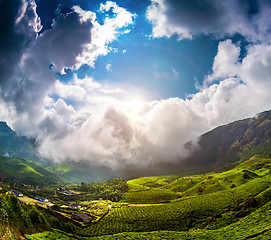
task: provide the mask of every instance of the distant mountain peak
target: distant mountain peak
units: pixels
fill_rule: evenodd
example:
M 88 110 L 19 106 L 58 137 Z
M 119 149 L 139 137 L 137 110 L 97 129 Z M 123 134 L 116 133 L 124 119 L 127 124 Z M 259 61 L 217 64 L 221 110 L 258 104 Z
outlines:
M 215 170 L 232 167 L 239 161 L 247 160 L 255 154 L 268 155 L 271 151 L 271 111 L 269 110 L 258 114 L 254 117 L 233 122 L 216 128 L 200 136 L 199 143 L 200 148 L 195 151 L 185 162 L 186 165 L 194 165 L 207 170 Z
M 0 132 L 3 133 L 3 132 L 10 133 L 12 132 L 15 133 L 7 124 L 6 122 L 2 121 L 0 121 Z

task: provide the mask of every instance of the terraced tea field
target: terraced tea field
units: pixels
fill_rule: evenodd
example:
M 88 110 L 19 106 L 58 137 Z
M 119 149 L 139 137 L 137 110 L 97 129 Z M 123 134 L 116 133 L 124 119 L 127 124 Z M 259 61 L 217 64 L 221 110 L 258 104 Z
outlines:
M 271 166 L 271 159 L 257 156 L 231 170 L 224 172 L 182 177 L 174 176 L 146 177 L 128 181 L 129 190 L 121 203 L 113 203 L 110 214 L 98 221 L 82 229 L 77 228 L 73 234 L 90 239 L 246 239 L 251 236 L 258 237 L 262 236 L 267 239 L 270 235 L 271 221 L 271 188 L 271 176 L 270 172 Z M 43 239 L 42 234 L 37 238 L 30 237 L 27 239 Z M 54 233 L 44 233 L 45 235 Z

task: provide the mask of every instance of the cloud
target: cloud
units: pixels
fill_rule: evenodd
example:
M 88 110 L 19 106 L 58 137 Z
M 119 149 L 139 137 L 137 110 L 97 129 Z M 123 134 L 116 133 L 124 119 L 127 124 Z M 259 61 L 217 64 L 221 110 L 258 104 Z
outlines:
M 107 71 L 112 71 L 111 68 L 111 64 L 107 64 L 106 67 Z
M 251 46 L 248 50 L 248 54 L 246 58 L 242 61 L 242 64 L 240 70 L 240 75 L 243 81 L 253 87 L 264 89 L 267 91 L 270 89 L 271 85 L 271 46 L 268 44 L 259 44 Z
M 209 82 L 216 80 L 222 79 L 228 77 L 233 77 L 237 74 L 239 66 L 239 60 L 240 52 L 241 50 L 239 46 L 234 45 L 230 39 L 226 39 L 228 40 L 222 41 L 220 42 L 218 46 L 218 52 L 214 59 L 212 70 L 213 72 L 212 74 L 208 76 L 206 80 Z
M 176 68 L 173 68 L 171 69 L 174 76 L 174 77 L 178 77 L 179 75 L 179 73 L 174 69 Z
M 186 99 L 173 98 L 157 101 L 142 101 L 134 102 L 129 89 L 122 90 L 112 86 L 108 86 L 111 91 L 106 91 L 105 86 L 101 84 L 86 91 L 86 95 L 85 104 L 73 111 L 69 123 L 62 118 L 62 125 L 67 125 L 68 132 L 60 137 L 45 135 L 41 141 L 41 153 L 46 157 L 60 161 L 67 159 L 88 161 L 122 171 L 140 168 L 156 170 L 167 164 L 172 165 L 174 169 L 187 156 L 192 152 L 184 146 L 188 141 L 193 140 L 193 148 L 197 148 L 197 136 L 217 126 L 254 115 L 271 107 L 271 98 L 269 93 L 271 89 L 270 80 L 270 67 L 271 63 L 270 54 L 271 50 L 269 45 L 250 45 L 247 50 L 248 54 L 243 60 L 239 60 L 240 48 L 229 40 L 225 40 L 219 44 L 218 51 L 213 63 L 213 72 L 205 78 L 213 81 L 206 81 L 199 92 Z M 54 118 L 61 117 L 52 107 L 51 111 L 55 114 Z M 227 56 L 229 49 L 234 53 L 231 57 Z M 232 75 L 231 68 L 235 69 L 235 76 Z M 93 79 L 89 82 L 95 83 Z
M 219 0 L 198 0 L 194 1 L 178 0 L 152 0 L 146 12 L 146 17 L 153 25 L 152 37 L 170 37 L 173 35 L 177 35 L 179 39 L 190 38 L 202 34 L 212 34 L 222 38 L 228 35 L 232 35 L 239 33 L 244 36 L 250 41 L 265 41 L 270 38 L 271 28 L 269 23 L 271 19 L 270 13 L 271 5 L 270 1 L 260 0 L 254 1 L 244 0 L 231 0 L 227 1 Z
M 179 74 L 173 67 L 169 70 L 167 72 L 163 72 L 159 71 L 159 68 L 155 65 L 154 64 L 155 73 L 155 77 L 158 79 L 166 80 L 168 81 L 172 81 L 176 80 L 179 76 Z
M 76 85 L 72 84 L 65 84 L 57 80 L 54 85 L 51 89 L 50 94 L 57 94 L 60 98 L 71 99 L 75 99 L 79 100 L 80 99 L 83 101 L 86 94 L 86 91 L 84 87 L 83 87 L 79 84 Z
M 134 15 L 115 5 L 113 7 L 116 14 L 112 19 L 108 20 L 102 25 L 97 22 L 95 13 L 82 10 L 79 6 L 74 6 L 69 14 L 60 14 L 53 22 L 51 28 L 46 30 L 39 35 L 37 32 L 41 30 L 40 19 L 36 12 L 36 3 L 32 1 L 19 0 L 15 3 L 6 0 L 1 2 L 1 30 L 1 55 L 0 59 L 1 63 L 0 83 L 1 87 L 1 95 L 10 112 L 16 112 L 24 115 L 23 119 L 20 116 L 11 118 L 10 123 L 21 133 L 33 136 L 38 129 L 32 126 L 31 121 L 38 122 L 43 118 L 45 114 L 43 110 L 45 105 L 53 100 L 47 95 L 53 92 L 57 93 L 61 97 L 74 97 L 83 94 L 85 85 L 80 88 L 80 84 L 75 86 L 65 86 L 55 79 L 58 72 L 65 74 L 66 69 L 77 69 L 83 64 L 88 63 L 92 65 L 94 60 L 101 54 L 106 55 L 110 50 L 108 44 L 123 32 L 116 32 L 120 25 L 113 22 L 117 17 L 122 19 L 121 27 L 124 28 L 133 23 Z M 106 11 L 107 4 L 111 4 L 111 2 L 102 5 L 101 11 Z M 79 62 L 86 54 L 89 59 L 84 59 L 87 61 Z M 106 34 L 105 38 L 101 38 L 105 32 Z M 110 28 L 110 33 L 105 31 Z M 106 54 L 102 49 L 106 49 Z
M 232 120 L 245 117 L 270 108 L 270 97 L 268 93 L 271 87 L 270 70 L 271 59 L 269 56 L 271 50 L 270 45 L 262 44 L 251 45 L 247 47 L 247 55 L 242 59 L 238 59 L 238 54 L 240 54 L 240 49 L 238 45 L 234 45 L 230 40 L 225 40 L 219 44 L 218 51 L 213 64 L 213 73 L 206 77 L 205 88 L 202 92 L 206 91 L 208 89 L 216 88 L 216 93 L 221 93 L 217 96 L 213 95 L 211 99 L 208 97 L 209 100 L 208 107 L 217 111 L 217 118 L 225 121 L 229 115 Z M 209 87 L 210 79 L 214 80 L 222 80 L 217 84 L 211 84 Z M 215 121 L 215 125 L 223 123 Z M 228 53 L 229 49 L 232 54 L 232 56 Z M 207 96 L 211 96 L 209 92 Z
M 107 1 L 105 4 L 101 3 L 98 13 L 107 14 L 111 9 L 114 14 L 113 18 L 106 16 L 102 25 L 96 19 L 96 15 L 92 14 L 93 25 L 92 32 L 92 41 L 90 44 L 86 44 L 82 53 L 76 58 L 77 60 L 76 68 L 78 68 L 83 64 L 87 64 L 90 66 L 94 67 L 95 62 L 98 56 L 105 55 L 112 51 L 116 52 L 118 49 L 112 49 L 109 45 L 112 41 L 116 39 L 120 35 L 129 33 L 129 29 L 125 28 L 135 23 L 134 22 L 137 14 L 133 14 L 123 8 L 118 6 L 115 2 Z M 77 7 L 73 9 L 81 14 L 82 14 L 83 10 Z M 86 10 L 84 15 L 88 15 Z
M 55 83 L 55 71 L 63 71 L 64 68 L 73 66 L 76 62 L 75 57 L 82 52 L 82 46 L 91 41 L 91 35 L 90 31 L 92 26 L 90 22 L 81 23 L 79 15 L 73 11 L 67 15 L 61 15 L 55 20 L 51 29 L 44 32 L 38 37 L 36 32 L 42 27 L 38 27 L 39 19 L 36 13 L 36 6 L 34 1 L 21 2 L 23 10 L 19 9 L 13 9 L 15 17 L 9 21 L 11 22 L 15 19 L 15 24 L 1 30 L 1 34 L 7 40 L 6 46 L 1 46 L 1 51 L 5 51 L 2 56 L 3 68 L 1 72 L 1 79 L 5 82 L 1 84 L 1 93 L 3 98 L 15 106 L 18 112 L 32 112 L 33 116 L 39 115 L 43 105 L 43 100 L 51 86 Z M 4 1 L 3 3 L 7 4 L 6 9 L 10 6 Z M 53 65 L 53 68 L 48 67 Z
M 22 55 L 25 49 L 31 45 L 37 36 L 37 31 L 41 28 L 39 19 L 35 11 L 35 5 L 34 1 L 28 1 L 28 2 L 17 0 L 19 1 L 10 1 L 4 0 L 0 2 L 0 29 L 1 33 L 0 46 L 0 83 L 2 87 L 2 94 L 4 90 L 9 84 L 8 80 L 12 78 L 13 74 L 17 69 L 16 69 L 19 64 Z
M 134 23 L 135 15 L 109 1 L 101 5 L 99 11 L 106 15 L 103 24 L 98 22 L 93 12 L 85 11 L 77 6 L 70 13 L 56 17 L 51 28 L 38 35 L 41 28 L 39 18 L 36 13 L 34 1 L 18 1 L 14 6 L 12 1 L 1 1 L 0 16 L 7 24 L 1 26 L 1 45 L 0 83 L 1 89 L 0 110 L 1 118 L 6 120 L 16 131 L 36 138 L 40 146 L 40 154 L 55 161 L 88 161 L 94 164 L 110 167 L 114 169 L 127 171 L 136 167 L 154 169 L 163 168 L 164 164 L 178 165 L 190 152 L 185 146 L 186 142 L 192 140 L 193 146 L 197 148 L 197 136 L 219 125 L 253 115 L 271 107 L 270 87 L 271 49 L 268 43 L 255 43 L 247 46 L 247 55 L 241 60 L 240 55 L 240 47 L 229 40 L 220 42 L 211 73 L 205 79 L 200 91 L 186 99 L 172 98 L 156 101 L 147 101 L 137 94 L 134 87 L 126 84 L 100 83 L 89 77 L 80 80 L 75 71 L 71 80 L 64 82 L 57 80 L 56 74 L 67 72 L 67 68 L 75 70 L 83 64 L 88 64 L 93 67 L 98 56 L 114 51 L 108 45 L 120 35 L 125 33 L 125 29 Z M 185 9 L 192 15 L 181 16 L 184 25 L 180 26 L 179 19 L 171 8 L 175 3 L 178 10 L 180 6 L 175 2 L 160 0 L 152 3 L 148 10 L 148 17 L 154 25 L 154 37 L 177 34 L 181 37 L 190 37 L 195 34 L 216 32 L 216 26 L 225 24 L 226 33 L 232 33 L 246 22 L 243 13 L 239 8 L 232 10 L 234 20 L 236 11 L 241 11 L 241 24 L 230 29 L 230 25 L 221 22 L 213 23 L 218 16 L 212 12 L 221 11 L 222 17 L 229 14 L 225 8 L 217 9 L 223 2 L 205 1 L 209 9 L 200 5 L 200 1 L 195 1 L 199 15 L 190 25 L 185 25 L 189 18 L 193 17 L 191 4 L 186 1 Z M 259 23 L 269 17 L 262 7 L 265 2 L 259 2 L 259 9 L 254 13 Z M 173 67 L 170 71 L 170 76 L 179 76 Z M 259 37 L 270 30 L 261 28 Z M 254 26 L 250 32 L 244 28 L 252 39 Z M 211 14 L 206 20 L 202 19 L 207 12 Z M 171 11 L 172 19 L 167 18 L 167 13 Z M 108 10 L 114 12 L 113 16 L 109 16 Z M 196 27 L 201 20 L 201 28 Z M 210 21 L 212 26 L 207 28 Z M 185 4 L 182 0 L 178 4 Z
M 69 117 L 75 113 L 75 112 L 74 108 L 70 105 L 68 106 L 64 100 L 60 98 L 59 98 L 54 105 L 54 109 L 55 109 L 57 115 L 62 116 L 66 117 L 65 118 Z

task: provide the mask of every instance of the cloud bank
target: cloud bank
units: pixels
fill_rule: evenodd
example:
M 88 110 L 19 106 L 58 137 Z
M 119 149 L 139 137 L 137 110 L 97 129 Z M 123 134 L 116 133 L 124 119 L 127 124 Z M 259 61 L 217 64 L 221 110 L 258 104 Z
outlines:
M 0 117 L 5 120 L 17 131 L 24 135 L 37 138 L 41 155 L 58 162 L 67 160 L 78 161 L 89 161 L 93 164 L 110 167 L 117 170 L 136 166 L 153 168 L 164 163 L 177 163 L 191 153 L 184 144 L 192 139 L 193 146 L 197 148 L 197 136 L 219 125 L 250 116 L 271 107 L 271 47 L 268 41 L 262 40 L 270 34 L 270 24 L 261 24 L 270 17 L 267 13 L 268 2 L 260 1 L 254 6 L 245 1 L 246 9 L 241 9 L 239 5 L 240 1 L 229 1 L 229 6 L 220 1 L 195 1 L 193 7 L 189 1 L 177 1 L 153 0 L 147 11 L 146 16 L 153 23 L 153 37 L 169 37 L 176 33 L 180 38 L 190 38 L 198 34 L 213 34 L 226 35 L 238 32 L 251 40 L 244 58 L 240 57 L 240 47 L 228 39 L 220 42 L 213 64 L 212 72 L 206 76 L 200 90 L 186 99 L 172 98 L 156 101 L 147 101 L 135 94 L 135 88 L 127 84 L 122 86 L 111 83 L 99 83 L 90 77 L 80 78 L 75 71 L 70 81 L 60 81 L 56 75 L 78 70 L 84 63 L 94 68 L 97 57 L 112 51 L 109 44 L 123 34 L 127 34 L 134 23 L 136 15 L 110 1 L 100 5 L 99 12 L 106 16 L 103 23 L 99 23 L 94 12 L 84 10 L 75 5 L 70 13 L 58 16 L 49 29 L 38 35 L 41 28 L 40 20 L 36 12 L 36 3 L 31 0 L 17 1 L 15 5 L 9 1 L 3 0 L 0 4 L 1 31 L 0 66 L 1 106 Z M 106 14 L 110 10 L 114 12 L 113 18 Z M 246 18 L 247 11 L 254 17 Z M 232 12 L 228 9 L 236 5 Z M 226 21 L 231 14 L 230 22 Z M 234 20 L 239 24 L 233 24 Z M 173 69 L 173 75 L 177 73 Z
M 147 19 L 153 24 L 153 37 L 170 37 L 173 35 L 177 35 L 179 39 L 190 38 L 202 34 L 212 34 L 220 38 L 230 35 L 239 34 L 252 41 L 270 41 L 271 31 L 270 22 L 271 18 L 270 14 L 271 4 L 269 0 L 258 0 L 254 1 L 246 0 L 230 0 L 226 1 L 220 0 L 197 0 L 193 1 L 179 0 L 152 0 L 150 5 L 147 10 L 146 15 Z

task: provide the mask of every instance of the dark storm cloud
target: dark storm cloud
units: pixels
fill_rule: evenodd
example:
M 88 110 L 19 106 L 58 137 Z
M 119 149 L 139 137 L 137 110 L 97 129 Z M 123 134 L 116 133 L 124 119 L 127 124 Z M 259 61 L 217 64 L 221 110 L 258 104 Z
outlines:
M 66 67 L 72 67 L 76 62 L 76 56 L 80 54 L 83 49 L 83 45 L 91 41 L 91 31 L 92 24 L 88 21 L 82 23 L 78 14 L 73 12 L 66 15 L 62 14 L 53 22 L 52 29 L 47 30 L 37 37 L 37 31 L 41 29 L 39 25 L 39 19 L 35 11 L 36 6 L 34 2 L 28 1 L 17 1 L 16 4 L 11 4 L 9 0 L 1 3 L 1 37 L 2 35 L 0 51 L 1 55 L 0 74 L 2 95 L 6 101 L 14 103 L 15 107 L 18 112 L 30 112 L 38 114 L 41 109 L 40 105 L 44 99 L 50 88 L 50 86 L 56 82 L 55 73 L 62 70 Z
M 219 24 L 221 16 L 225 14 L 225 11 L 217 1 L 203 0 L 196 0 L 192 1 L 182 0 L 177 1 L 175 0 L 167 0 L 166 5 L 167 9 L 166 14 L 168 17 L 169 22 L 177 25 L 181 23 L 182 24 L 187 27 L 197 30 L 204 28 L 216 29 L 221 23 Z
M 66 67 L 68 68 L 73 66 L 76 62 L 76 58 L 83 50 L 83 45 L 91 41 L 91 31 L 92 25 L 89 21 L 82 23 L 80 22 L 80 18 L 77 13 L 74 12 L 67 15 L 60 15 L 54 22 L 52 28 L 40 36 L 36 44 L 32 50 L 31 48 L 31 52 L 35 51 L 37 58 L 43 57 L 45 67 L 48 68 L 51 63 L 54 67 L 58 71 L 62 71 Z
M 36 33 L 32 27 L 28 25 L 24 25 L 19 22 L 16 23 L 16 20 L 20 12 L 20 10 L 23 6 L 23 2 L 19 0 L 9 1 L 11 0 L 4 0 L 0 2 L 0 58 L 0 83 L 2 88 L 7 86 L 20 61 L 20 59 L 26 48 L 32 43 L 36 36 Z
M 51 99 L 48 97 L 48 93 L 55 83 L 58 72 L 64 73 L 66 68 L 72 68 L 77 62 L 76 57 L 81 54 L 85 45 L 91 42 L 91 34 L 92 24 L 88 18 L 82 21 L 82 17 L 74 11 L 67 14 L 60 14 L 53 22 L 52 26 L 41 33 L 42 28 L 40 19 L 36 12 L 36 3 L 32 0 L 18 0 L 14 1 L 4 0 L 0 4 L 0 102 L 5 110 L 5 114 L 2 118 L 12 122 L 12 125 L 16 131 L 27 136 L 38 137 L 42 135 L 49 135 L 55 131 L 62 136 L 68 131 L 66 126 L 62 125 L 57 119 L 52 120 L 50 116 L 46 116 L 45 105 L 50 104 Z
M 263 40 L 270 36 L 271 28 L 265 26 L 270 26 L 270 22 L 271 18 L 270 14 L 271 6 L 271 2 L 266 0 L 229 0 L 225 1 L 221 0 L 195 0 L 191 1 L 181 0 L 152 0 L 152 4 L 148 8 L 146 17 L 152 22 L 154 27 L 153 34 L 156 37 L 166 36 L 168 37 L 176 33 L 180 38 L 190 38 L 193 36 L 201 34 L 214 34 L 219 37 L 222 37 L 238 33 L 253 41 Z

